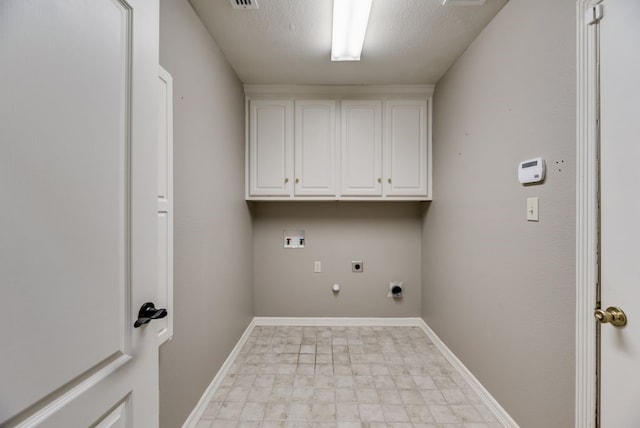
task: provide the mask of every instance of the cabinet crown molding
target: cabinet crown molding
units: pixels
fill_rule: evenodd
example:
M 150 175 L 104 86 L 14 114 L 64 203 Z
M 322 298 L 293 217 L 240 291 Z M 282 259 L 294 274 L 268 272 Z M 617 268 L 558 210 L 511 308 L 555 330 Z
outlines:
M 292 97 L 301 96 L 308 97 L 312 96 L 317 97 L 337 97 L 341 98 L 353 96 L 392 97 L 397 96 L 405 98 L 420 98 L 431 97 L 434 91 L 435 85 L 276 85 L 244 84 L 245 97 Z

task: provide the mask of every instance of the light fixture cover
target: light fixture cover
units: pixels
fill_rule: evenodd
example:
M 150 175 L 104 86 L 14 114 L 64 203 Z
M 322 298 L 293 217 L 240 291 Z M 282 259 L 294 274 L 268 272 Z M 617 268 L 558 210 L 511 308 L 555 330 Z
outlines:
M 485 0 L 443 0 L 442 4 L 446 6 L 480 6 L 485 4 Z
M 334 0 L 333 5 L 333 23 L 332 42 L 331 61 L 359 61 L 369 18 L 372 0 Z

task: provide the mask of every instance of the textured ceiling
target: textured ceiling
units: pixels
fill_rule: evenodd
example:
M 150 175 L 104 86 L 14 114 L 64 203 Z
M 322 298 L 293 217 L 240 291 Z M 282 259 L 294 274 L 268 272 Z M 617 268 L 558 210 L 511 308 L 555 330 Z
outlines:
M 332 0 L 258 0 L 259 10 L 243 10 L 233 9 L 229 0 L 189 0 L 243 83 L 252 84 L 432 84 L 437 82 L 455 60 L 499 11 L 508 0 L 487 0 L 482 6 L 442 6 L 442 0 L 373 0 L 361 61 L 355 62 L 330 62 L 331 40 Z

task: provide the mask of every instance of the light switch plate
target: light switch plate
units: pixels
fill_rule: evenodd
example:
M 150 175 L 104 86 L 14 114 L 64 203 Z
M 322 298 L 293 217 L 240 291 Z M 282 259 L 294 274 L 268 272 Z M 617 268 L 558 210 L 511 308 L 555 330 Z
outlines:
M 321 261 L 314 261 L 314 273 L 321 273 Z
M 536 222 L 539 221 L 539 197 L 532 197 L 527 199 L 527 216 L 526 214 L 527 221 L 532 221 Z

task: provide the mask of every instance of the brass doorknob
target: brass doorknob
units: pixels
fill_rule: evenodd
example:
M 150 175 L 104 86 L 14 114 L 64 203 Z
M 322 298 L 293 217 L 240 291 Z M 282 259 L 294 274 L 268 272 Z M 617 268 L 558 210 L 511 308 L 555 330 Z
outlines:
M 606 323 L 610 323 L 616 327 L 624 327 L 627 323 L 627 318 L 625 313 L 620 308 L 616 307 L 608 307 L 606 310 L 596 309 L 594 313 L 595 318 L 602 324 Z

